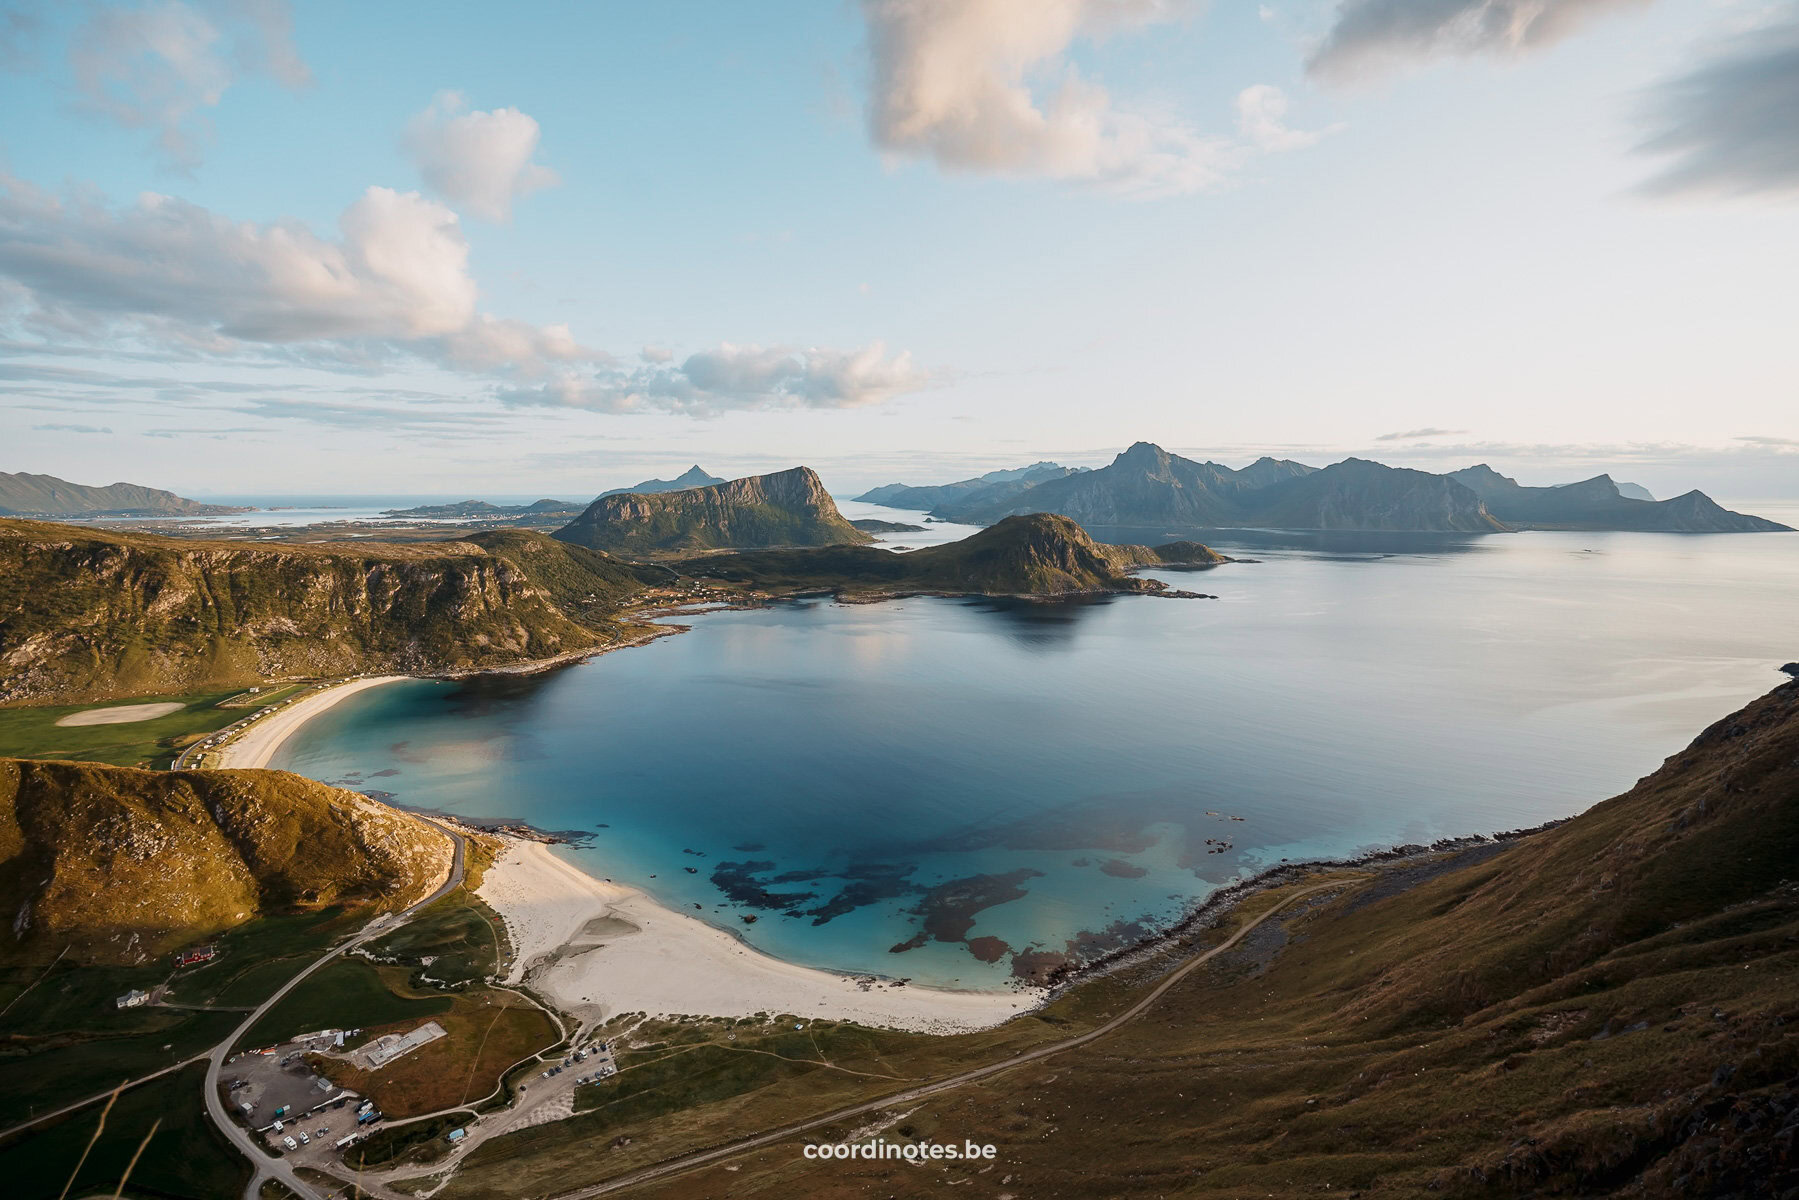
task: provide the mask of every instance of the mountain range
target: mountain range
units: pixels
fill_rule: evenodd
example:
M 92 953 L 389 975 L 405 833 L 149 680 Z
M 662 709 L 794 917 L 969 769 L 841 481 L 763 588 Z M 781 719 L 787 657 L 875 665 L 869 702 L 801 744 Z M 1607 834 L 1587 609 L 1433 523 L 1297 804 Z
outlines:
M 940 485 L 913 486 L 897 483 L 880 486 L 855 497 L 856 501 L 903 509 L 930 510 L 953 504 L 962 507 L 978 506 L 1015 495 L 1043 482 L 1085 472 L 1089 468 L 1067 468 L 1051 462 L 1040 462 L 1024 468 L 991 471 L 977 477 Z
M 874 541 L 870 535 L 854 528 L 841 514 L 815 472 L 803 466 L 780 472 L 708 485 L 657 492 L 621 492 L 600 496 L 575 520 L 552 535 L 559 540 L 612 554 L 638 556 L 674 552 L 690 553 L 725 548 L 796 546 L 859 545 Z
M 980 490 L 963 489 L 940 500 L 930 511 L 937 519 L 983 525 L 1023 512 L 1046 511 L 1068 516 L 1088 527 L 1247 528 L 1313 530 L 1424 531 L 1479 533 L 1524 529 L 1632 530 L 1682 532 L 1741 532 L 1785 530 L 1785 525 L 1726 510 L 1698 491 L 1660 502 L 1628 496 L 1608 475 L 1557 488 L 1526 488 L 1482 465 L 1445 476 L 1353 458 L 1322 468 L 1266 456 L 1241 469 L 1187 459 L 1147 442 L 1136 443 L 1101 469 L 1027 481 L 1023 477 L 997 481 Z M 875 491 L 891 498 L 871 501 L 895 506 L 892 497 L 918 498 L 924 490 L 891 485 Z
M 629 487 L 610 489 L 599 494 L 601 498 L 619 494 L 655 494 L 723 484 L 727 480 L 712 475 L 696 464 L 673 480 L 650 479 Z
M 45 517 L 142 516 L 214 516 L 248 512 L 249 508 L 208 504 L 191 500 L 167 491 L 126 483 L 97 486 L 75 484 L 50 475 L 0 472 L 0 516 Z

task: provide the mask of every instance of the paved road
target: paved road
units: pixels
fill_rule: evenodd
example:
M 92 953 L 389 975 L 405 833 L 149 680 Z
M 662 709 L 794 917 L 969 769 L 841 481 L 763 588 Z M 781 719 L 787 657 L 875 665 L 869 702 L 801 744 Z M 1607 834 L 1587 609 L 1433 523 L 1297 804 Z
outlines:
M 365 927 L 319 957 L 248 1014 L 244 1021 L 209 1053 L 204 1095 L 207 1111 L 217 1128 L 250 1160 L 254 1174 L 244 1194 L 247 1200 L 253 1200 L 265 1179 L 274 1177 L 304 1200 L 317 1200 L 319 1192 L 310 1184 L 300 1179 L 292 1166 L 281 1158 L 271 1156 L 255 1135 L 236 1124 L 221 1095 L 220 1076 L 225 1060 L 237 1043 L 267 1011 L 320 968 L 366 940 L 386 934 L 425 907 L 446 896 L 463 882 L 466 846 L 461 835 L 439 826 L 454 842 L 453 860 L 448 878 L 436 891 L 375 928 Z
M 738 1155 L 814 1129 L 946 1092 L 988 1077 L 1093 1042 L 1142 1014 L 1194 969 L 1231 948 L 1262 923 L 1302 897 L 1343 885 L 1342 879 L 1294 892 L 1217 946 L 1200 955 L 1171 974 L 1135 1005 L 1094 1030 L 938 1081 L 837 1110 L 713 1149 L 696 1151 L 600 1184 L 556 1195 L 553 1200 L 581 1200 L 634 1187 Z

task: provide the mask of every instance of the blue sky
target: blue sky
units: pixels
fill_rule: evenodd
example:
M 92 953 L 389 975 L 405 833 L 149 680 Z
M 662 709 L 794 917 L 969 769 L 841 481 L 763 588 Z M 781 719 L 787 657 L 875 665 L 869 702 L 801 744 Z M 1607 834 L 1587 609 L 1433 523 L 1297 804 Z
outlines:
M 1668 494 L 1695 485 L 1726 497 L 1799 495 L 1799 292 L 1792 118 L 1747 127 L 1732 114 L 1794 111 L 1793 6 L 1689 0 L 1302 0 L 1202 5 L 1165 0 L 916 0 L 794 4 L 371 5 L 161 0 L 146 4 L 0 4 L 0 402 L 8 468 L 206 493 L 397 492 L 582 495 L 698 461 L 723 474 L 810 463 L 840 492 L 898 478 L 924 482 L 1042 458 L 1094 464 L 1137 438 L 1233 463 L 1269 450 L 1323 463 L 1353 452 L 1438 470 L 1484 460 L 1536 483 L 1610 470 Z

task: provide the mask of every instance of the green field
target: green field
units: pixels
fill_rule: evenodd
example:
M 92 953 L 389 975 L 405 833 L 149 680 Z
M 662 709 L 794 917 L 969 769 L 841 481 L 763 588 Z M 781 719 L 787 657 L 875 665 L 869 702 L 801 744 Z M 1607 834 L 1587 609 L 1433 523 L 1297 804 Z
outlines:
M 241 1042 L 244 1047 L 265 1046 L 303 1032 L 329 1028 L 371 1028 L 411 1019 L 421 1020 L 447 1012 L 452 1003 L 449 997 L 406 998 L 394 994 L 382 979 L 376 967 L 363 959 L 351 958 L 331 961 L 264 1015 Z
M 462 888 L 415 916 L 406 925 L 368 945 L 371 954 L 412 968 L 411 987 L 468 987 L 482 982 L 496 973 L 504 942 L 502 925 L 491 909 Z
M 216 938 L 220 956 L 209 964 L 177 971 L 166 957 L 137 967 L 75 965 L 66 958 L 47 968 L 41 963 L 0 965 L 0 1002 L 7 1037 L 0 1044 L 0 1128 L 179 1062 L 217 1044 L 243 1017 L 245 1012 L 165 1007 L 116 1008 L 115 998 L 130 990 L 169 985 L 168 1002 L 186 1005 L 254 1007 L 351 926 L 337 911 L 256 920 Z
M 133 1155 L 155 1126 L 123 1192 L 125 1196 L 185 1200 L 214 1200 L 241 1195 L 250 1178 L 249 1165 L 223 1139 L 203 1113 L 204 1064 L 196 1064 L 170 1076 L 122 1093 L 108 1112 L 101 1133 L 82 1163 L 84 1150 L 99 1124 L 102 1106 L 94 1105 L 48 1126 L 0 1142 L 0 1178 L 5 1179 L 5 1193 L 16 1200 L 53 1200 L 67 1192 L 68 1196 L 113 1195 Z
M 94 704 L 0 708 L 0 755 L 24 758 L 92 761 L 121 766 L 166 769 L 183 746 L 249 715 L 255 709 L 219 707 L 220 702 L 242 695 L 242 689 L 226 691 L 138 697 Z M 159 702 L 180 702 L 186 707 L 161 718 L 124 724 L 65 727 L 55 723 L 63 717 L 95 708 Z M 277 688 L 258 697 L 259 701 L 289 693 L 293 688 Z

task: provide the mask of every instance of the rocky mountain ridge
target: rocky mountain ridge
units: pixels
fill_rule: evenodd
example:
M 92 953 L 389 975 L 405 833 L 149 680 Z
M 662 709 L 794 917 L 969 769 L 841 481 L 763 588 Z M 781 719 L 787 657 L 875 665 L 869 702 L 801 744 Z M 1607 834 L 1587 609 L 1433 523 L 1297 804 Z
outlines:
M 849 525 L 814 471 L 803 466 L 765 475 L 752 476 L 713 485 L 658 493 L 618 493 L 597 498 L 579 517 L 553 535 L 557 540 L 610 553 L 635 556 L 734 548 L 867 544 L 873 538 Z

